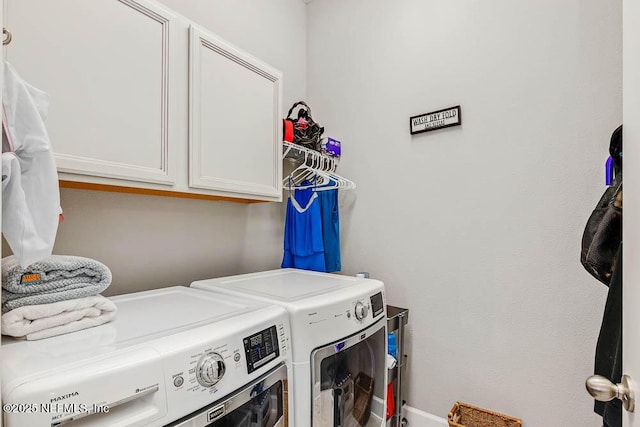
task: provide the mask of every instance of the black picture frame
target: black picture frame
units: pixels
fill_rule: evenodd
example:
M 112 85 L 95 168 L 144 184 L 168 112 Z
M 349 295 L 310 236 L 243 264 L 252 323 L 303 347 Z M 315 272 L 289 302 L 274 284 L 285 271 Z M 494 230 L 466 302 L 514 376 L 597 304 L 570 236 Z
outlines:
M 413 135 L 451 127 L 456 126 L 460 126 L 462 123 L 461 110 L 461 106 L 457 104 L 457 106 L 446 108 L 439 110 L 417 115 L 409 117 L 410 132 L 412 136 Z M 424 123 L 416 124 L 414 125 L 414 120 L 419 118 L 426 117 L 445 112 L 453 111 L 456 110 L 456 122 L 443 124 L 441 125 L 418 130 L 414 130 L 414 126 L 419 126 Z

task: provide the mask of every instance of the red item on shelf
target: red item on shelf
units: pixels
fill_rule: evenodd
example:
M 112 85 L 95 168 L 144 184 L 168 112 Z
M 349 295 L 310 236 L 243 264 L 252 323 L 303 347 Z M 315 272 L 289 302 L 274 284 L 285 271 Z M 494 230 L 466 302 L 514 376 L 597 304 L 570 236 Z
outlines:
M 284 119 L 283 122 L 283 137 L 284 141 L 293 142 L 294 136 L 294 128 L 293 121 L 288 119 Z
M 389 383 L 387 386 L 387 397 L 386 418 L 388 419 L 392 417 L 394 413 L 395 409 L 395 400 L 393 390 L 393 383 Z

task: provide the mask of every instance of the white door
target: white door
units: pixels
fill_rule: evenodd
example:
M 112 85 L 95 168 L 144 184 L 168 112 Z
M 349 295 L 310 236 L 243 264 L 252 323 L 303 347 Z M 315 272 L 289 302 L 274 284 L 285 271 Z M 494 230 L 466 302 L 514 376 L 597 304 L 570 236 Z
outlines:
M 624 0 L 623 5 L 623 109 L 624 179 L 623 236 L 624 245 L 623 258 L 623 372 L 631 377 L 631 388 L 635 395 L 637 409 L 633 413 L 623 412 L 623 425 L 627 427 L 640 427 L 640 413 L 638 398 L 640 394 L 640 263 L 638 259 L 640 252 L 640 3 L 636 0 Z
M 614 385 L 604 378 L 590 377 L 587 386 L 592 395 L 598 395 L 600 401 L 618 397 L 623 401 L 623 427 L 640 427 L 640 263 L 637 258 L 640 253 L 640 3 L 636 0 L 623 0 L 623 150 L 624 154 L 623 177 L 624 184 L 623 215 L 623 376 L 622 384 Z

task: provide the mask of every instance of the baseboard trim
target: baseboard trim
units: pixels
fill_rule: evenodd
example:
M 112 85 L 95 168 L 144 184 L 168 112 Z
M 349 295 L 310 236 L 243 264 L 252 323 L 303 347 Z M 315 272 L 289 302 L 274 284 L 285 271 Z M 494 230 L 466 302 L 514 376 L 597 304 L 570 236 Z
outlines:
M 439 427 L 448 426 L 447 420 L 436 416 L 413 407 L 405 405 L 403 409 L 404 416 L 407 420 L 407 427 Z

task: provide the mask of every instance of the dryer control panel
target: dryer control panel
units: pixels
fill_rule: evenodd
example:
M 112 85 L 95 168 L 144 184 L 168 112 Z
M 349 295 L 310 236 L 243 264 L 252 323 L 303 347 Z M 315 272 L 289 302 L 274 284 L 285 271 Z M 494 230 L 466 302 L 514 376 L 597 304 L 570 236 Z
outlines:
M 384 304 L 383 299 L 382 292 L 379 292 L 370 297 L 370 299 L 372 312 L 372 316 L 375 318 L 376 317 L 384 312 Z
M 384 301 L 382 292 L 378 292 L 370 297 L 357 300 L 352 303 L 353 313 L 356 321 L 365 321 L 371 312 L 371 319 L 373 319 L 385 312 L 384 311 Z M 348 317 L 351 315 L 348 312 Z

